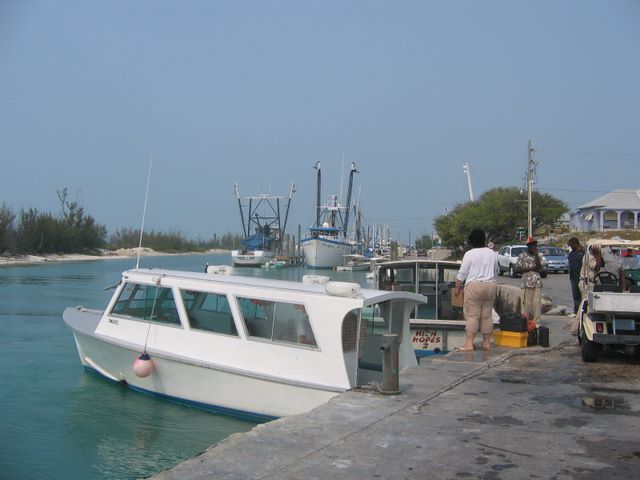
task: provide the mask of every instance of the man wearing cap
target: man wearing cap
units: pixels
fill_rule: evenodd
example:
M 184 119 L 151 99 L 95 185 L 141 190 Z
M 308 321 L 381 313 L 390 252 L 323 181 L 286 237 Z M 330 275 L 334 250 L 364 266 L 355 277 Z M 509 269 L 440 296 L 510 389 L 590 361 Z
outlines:
M 522 274 L 521 288 L 522 290 L 521 312 L 538 324 L 541 316 L 541 298 L 542 280 L 539 272 L 542 270 L 543 257 L 537 250 L 537 241 L 532 237 L 528 237 L 527 242 L 527 250 L 519 255 L 516 264 L 517 271 Z

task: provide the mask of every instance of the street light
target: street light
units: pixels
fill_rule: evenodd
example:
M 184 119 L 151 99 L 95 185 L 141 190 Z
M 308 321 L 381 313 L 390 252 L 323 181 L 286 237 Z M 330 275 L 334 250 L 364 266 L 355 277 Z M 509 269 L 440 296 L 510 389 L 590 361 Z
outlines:
M 471 183 L 470 172 L 470 168 L 468 162 L 466 162 L 463 166 L 463 170 L 467 177 L 468 188 L 469 196 L 470 201 L 474 202 L 474 200 Z

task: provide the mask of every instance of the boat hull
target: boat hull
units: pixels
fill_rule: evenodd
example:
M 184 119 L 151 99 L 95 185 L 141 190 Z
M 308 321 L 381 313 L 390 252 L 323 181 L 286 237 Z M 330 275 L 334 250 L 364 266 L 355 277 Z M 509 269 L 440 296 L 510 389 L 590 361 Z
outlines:
M 465 322 L 452 322 L 445 325 L 444 322 L 434 322 L 424 321 L 424 323 L 412 323 L 410 327 L 411 339 L 414 350 L 417 358 L 450 352 L 456 348 L 462 346 L 465 342 Z
M 233 250 L 231 255 L 232 257 L 232 265 L 238 267 L 260 267 L 266 263 L 274 259 L 274 255 L 273 252 L 266 250 L 257 250 L 243 253 L 239 250 Z
M 306 266 L 312 268 L 334 268 L 343 264 L 345 255 L 350 254 L 352 249 L 352 245 L 348 243 L 344 242 L 319 238 L 308 238 L 301 241 Z
M 113 381 L 121 382 L 138 391 L 176 400 L 216 412 L 254 421 L 267 421 L 278 417 L 306 412 L 326 402 L 340 392 L 320 389 L 225 371 L 200 362 L 179 360 L 158 352 L 148 351 L 155 367 L 153 373 L 144 379 L 136 376 L 132 369 L 135 359 L 140 355 L 139 351 L 94 337 L 74 330 L 74 336 L 80 359 L 84 366 Z

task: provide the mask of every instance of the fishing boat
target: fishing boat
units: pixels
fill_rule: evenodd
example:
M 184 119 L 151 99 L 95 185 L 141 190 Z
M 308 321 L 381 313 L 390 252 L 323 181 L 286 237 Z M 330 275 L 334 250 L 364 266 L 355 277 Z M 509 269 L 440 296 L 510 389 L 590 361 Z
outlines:
M 275 261 L 276 252 L 280 249 L 286 226 L 292 198 L 295 191 L 295 184 L 291 185 L 288 196 L 280 196 L 263 193 L 255 196 L 249 196 L 242 199 L 237 182 L 234 188 L 239 207 L 244 237 L 242 241 L 242 248 L 231 251 L 232 265 L 238 267 L 260 267 L 266 263 Z M 281 220 L 281 201 L 283 205 L 286 200 L 286 209 L 284 215 L 284 221 Z
M 274 259 L 275 255 L 273 251 L 261 249 L 253 249 L 249 247 L 238 250 L 232 250 L 231 254 L 232 260 L 232 265 L 238 267 L 260 267 Z
M 426 298 L 427 302 L 416 306 L 410 317 L 411 340 L 417 357 L 449 352 L 465 343 L 465 321 L 463 315 L 462 296 L 456 297 L 454 291 L 456 277 L 461 265 L 460 262 L 443 260 L 439 261 L 422 259 L 383 262 L 378 266 L 375 284 L 379 290 L 401 291 L 417 293 Z M 499 316 L 494 312 L 494 324 L 499 323 Z
M 330 202 L 326 205 L 321 205 L 321 165 L 318 161 L 314 167 L 317 171 L 316 220 L 314 225 L 310 227 L 305 238 L 300 241 L 302 248 L 306 266 L 310 268 L 334 268 L 343 264 L 344 256 L 352 253 L 355 247 L 355 242 L 347 237 L 350 206 L 354 174 L 357 173 L 355 163 L 351 163 L 346 207 L 341 206 L 337 195 L 330 195 Z
M 113 381 L 124 384 L 138 391 L 190 404 L 216 412 L 259 421 L 306 412 L 344 391 L 372 382 L 382 382 L 381 342 L 383 333 L 399 334 L 399 369 L 416 364 L 409 331 L 409 314 L 425 297 L 412 293 L 362 289 L 355 283 L 323 281 L 294 282 L 261 278 L 233 276 L 210 267 L 211 274 L 153 269 L 126 270 L 104 312 L 79 306 L 65 309 L 63 319 L 72 330 L 82 366 Z

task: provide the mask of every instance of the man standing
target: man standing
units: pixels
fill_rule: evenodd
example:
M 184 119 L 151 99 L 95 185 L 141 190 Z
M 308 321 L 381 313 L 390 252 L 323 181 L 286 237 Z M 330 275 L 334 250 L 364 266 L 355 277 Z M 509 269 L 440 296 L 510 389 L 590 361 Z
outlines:
M 581 295 L 579 287 L 580 278 L 580 274 L 582 267 L 582 263 L 585 252 L 579 241 L 576 237 L 572 237 L 568 242 L 568 246 L 572 249 L 568 255 L 569 265 L 569 277 L 571 285 L 574 304 L 573 315 L 571 315 L 576 317 L 581 300 Z
M 474 350 L 474 341 L 477 331 L 480 330 L 482 337 L 482 346 L 483 350 L 489 350 L 493 326 L 492 311 L 497 291 L 496 277 L 498 269 L 497 256 L 493 250 L 485 246 L 486 236 L 483 230 L 475 229 L 467 237 L 472 248 L 465 253 L 457 275 L 454 295 L 459 296 L 464 281 L 464 291 L 463 310 L 466 323 L 465 332 L 465 344 L 455 350 L 465 352 Z
M 522 299 L 521 312 L 527 315 L 528 319 L 533 320 L 538 324 L 541 316 L 541 298 L 542 280 L 539 272 L 542 270 L 542 256 L 537 249 L 537 241 L 532 237 L 528 237 L 527 242 L 527 250 L 519 255 L 516 264 L 517 271 L 522 274 L 522 280 L 521 284 L 522 294 Z

